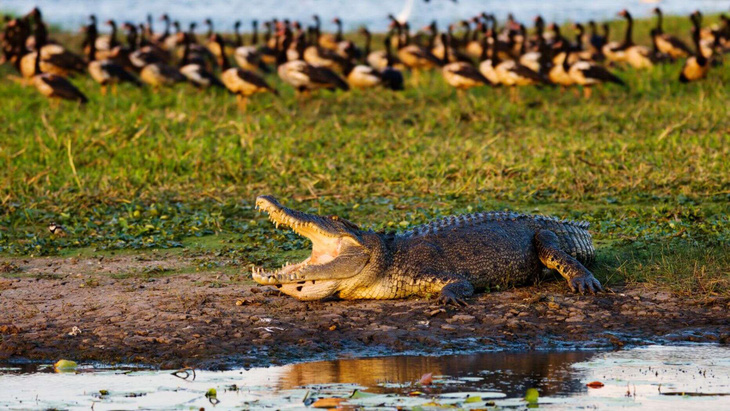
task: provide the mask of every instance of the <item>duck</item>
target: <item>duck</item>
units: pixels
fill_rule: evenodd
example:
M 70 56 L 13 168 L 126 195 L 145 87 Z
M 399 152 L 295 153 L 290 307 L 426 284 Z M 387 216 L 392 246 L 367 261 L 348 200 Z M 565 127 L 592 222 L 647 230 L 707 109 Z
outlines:
M 573 24 L 573 28 L 576 32 L 576 38 L 575 43 L 572 48 L 572 52 L 568 57 L 573 59 L 569 62 L 572 63 L 580 60 L 589 61 L 595 61 L 596 57 L 592 51 L 585 48 L 583 41 L 585 34 L 585 30 L 584 26 L 580 23 Z
M 42 49 L 44 45 L 42 39 L 37 45 L 36 55 L 33 60 L 34 64 L 34 74 L 31 78 L 32 85 L 43 95 L 48 98 L 75 101 L 81 104 L 87 104 L 88 98 L 65 77 L 54 73 L 44 73 L 41 66 L 42 58 Z M 43 38 L 36 35 L 36 39 Z
M 365 44 L 364 48 L 365 62 L 370 66 L 378 70 L 384 70 L 388 65 L 387 49 L 371 51 L 372 36 L 369 30 L 365 27 L 361 27 L 358 32 L 365 37 Z M 397 67 L 402 68 L 403 66 L 397 58 L 391 54 L 390 61 L 392 67 Z M 386 36 L 392 43 L 393 32 L 389 31 Z
M 341 39 L 342 35 L 340 32 L 340 40 L 337 39 L 336 36 L 330 33 L 321 33 L 321 21 L 319 16 L 315 14 L 312 18 L 315 22 L 314 28 L 316 35 L 316 45 L 334 51 L 336 51 L 338 47 L 338 41 L 342 40 Z
M 655 63 L 655 60 L 652 51 L 647 47 L 635 44 L 632 37 L 633 29 L 633 19 L 631 14 L 625 9 L 618 14 L 627 20 L 627 25 L 624 43 L 620 47 L 625 53 L 626 59 L 625 61 L 631 66 L 638 69 L 649 69 L 653 67 Z
M 392 38 L 391 40 L 392 33 L 389 33 L 384 39 L 384 47 L 386 54 L 386 67 L 381 70 L 382 84 L 387 88 L 394 91 L 400 91 L 404 90 L 404 78 L 400 69 L 395 66 L 397 59 L 392 53 Z
M 337 51 L 327 47 L 321 46 L 319 31 L 315 28 L 313 32 L 314 37 L 312 43 L 304 49 L 303 60 L 314 66 L 323 67 L 340 72 L 344 72 L 345 68 L 350 64 L 348 59 L 339 54 Z M 299 54 L 295 49 L 291 49 L 291 55 L 287 60 L 295 60 L 299 58 Z M 298 34 L 297 40 L 294 46 L 299 46 L 299 43 L 305 43 L 303 32 Z
M 276 45 L 272 46 L 270 44 L 271 40 L 277 41 L 272 36 L 272 23 L 268 21 L 264 22 L 265 31 L 263 44 L 259 48 L 258 41 L 258 34 L 257 30 L 258 26 L 258 21 L 254 19 L 253 24 L 252 45 L 258 47 L 262 60 L 266 64 L 275 64 L 277 60 L 277 54 Z
M 521 64 L 517 61 L 513 59 L 501 60 L 499 53 L 495 48 L 497 43 L 496 27 L 492 28 L 492 54 L 491 63 L 499 83 L 505 86 L 510 86 L 514 97 L 516 98 L 514 86 L 521 86 L 534 85 L 546 83 L 546 80 L 536 72 Z M 486 79 L 490 77 L 485 75 Z
M 141 87 L 142 83 L 133 75 L 126 70 L 123 66 L 109 59 L 99 58 L 99 54 L 96 48 L 96 32 L 95 25 L 90 25 L 87 29 L 87 40 L 89 45 L 88 54 L 89 63 L 88 64 L 88 71 L 93 80 L 101 85 L 101 91 L 102 95 L 106 95 L 107 91 L 107 87 L 110 83 L 113 88 L 113 94 L 116 94 L 116 84 L 121 83 L 129 83 L 137 87 Z
M 564 68 L 573 83 L 582 87 L 585 99 L 590 98 L 592 91 L 592 87 L 598 84 L 605 83 L 614 83 L 626 88 L 626 85 L 622 79 L 612 73 L 606 67 L 591 61 L 579 60 L 567 67 L 567 62 L 570 60 L 569 55 L 572 51 L 567 51 L 568 55 L 564 62 Z
M 298 45 L 299 59 L 290 61 L 287 61 L 286 52 L 292 40 L 291 36 L 291 32 L 286 31 L 283 36 L 279 36 L 282 42 L 277 57 L 277 72 L 282 81 L 294 87 L 298 94 L 305 94 L 318 89 L 324 89 L 332 91 L 339 89 L 344 91 L 348 91 L 350 87 L 346 81 L 329 68 L 319 66 L 315 66 L 303 60 L 304 46 L 303 42 Z
M 669 56 L 672 59 L 686 58 L 692 54 L 691 49 L 683 42 L 679 39 L 668 34 L 664 33 L 662 25 L 663 21 L 663 14 L 660 8 L 658 7 L 653 9 L 653 13 L 657 15 L 657 24 L 652 33 L 652 37 L 658 51 Z
M 265 73 L 269 73 L 270 71 L 269 67 L 262 61 L 262 56 L 258 48 L 253 41 L 255 41 L 257 36 L 254 30 L 254 37 L 252 37 L 252 44 L 247 46 L 243 44 L 243 39 L 239 31 L 241 23 L 240 21 L 236 21 L 234 25 L 235 45 L 236 46 L 233 52 L 233 56 L 238 66 L 249 71 L 255 71 L 259 70 Z
M 568 52 L 562 51 L 553 57 L 553 65 L 548 71 L 548 77 L 550 81 L 564 89 L 567 87 L 574 85 L 574 81 L 569 74 L 570 67 L 570 63 L 568 60 Z
M 443 65 L 441 69 L 443 77 L 447 84 L 457 89 L 459 93 L 471 88 L 487 85 L 491 85 L 491 82 L 475 67 L 472 64 L 461 61 L 448 63 L 449 48 L 452 40 L 447 34 L 441 34 L 441 40 L 445 47 L 444 52 Z
M 248 98 L 255 94 L 266 93 L 271 93 L 277 96 L 279 95 L 278 91 L 272 87 L 260 76 L 253 71 L 240 68 L 231 67 L 228 58 L 226 54 L 222 54 L 219 58 L 219 64 L 221 67 L 221 82 L 228 91 L 236 95 L 238 108 L 242 111 L 246 110 L 248 102 Z M 220 47 L 223 47 L 223 41 L 222 36 L 216 34 L 211 38 L 211 42 L 218 42 Z
M 130 50 L 128 57 L 130 63 L 137 71 L 141 71 L 145 67 L 151 64 L 166 64 L 169 59 L 169 55 L 165 52 L 157 48 L 150 45 L 144 40 L 144 36 L 138 36 L 139 32 L 137 27 L 133 23 L 125 22 L 122 27 L 128 31 L 128 37 L 127 37 Z
M 190 47 L 191 41 L 186 33 L 179 33 L 178 43 L 182 43 L 184 48 L 183 53 L 183 57 L 180 63 L 179 71 L 190 83 L 199 88 L 207 88 L 211 87 L 220 88 L 225 88 L 224 84 L 214 75 L 206 69 L 204 61 L 193 61 L 190 57 Z M 215 35 L 211 38 L 211 42 L 216 41 L 220 35 Z M 224 53 L 220 58 L 227 59 Z
M 351 60 L 357 59 L 361 58 L 362 52 L 356 45 L 355 43 L 349 40 L 345 40 L 343 34 L 342 21 L 339 17 L 335 17 L 333 21 L 337 26 L 337 30 L 335 36 L 335 51 L 342 57 Z
M 601 49 L 601 53 L 609 62 L 614 63 L 626 63 L 626 54 L 621 42 L 614 41 L 610 41 L 610 27 L 608 23 L 603 23 L 604 37 L 604 44 Z
M 608 31 L 608 24 L 604 24 L 604 35 L 598 34 L 598 30 L 596 22 L 590 19 L 588 23 L 590 32 L 588 44 L 597 61 L 601 60 L 605 57 L 603 54 L 603 48 L 607 43 L 607 38 L 606 34 Z
M 471 32 L 471 36 L 466 43 L 464 49 L 467 55 L 473 58 L 479 58 L 482 53 L 482 43 L 480 39 L 480 35 L 482 36 L 486 35 L 486 25 L 476 17 L 472 19 L 472 23 L 476 25 L 474 30 Z M 464 21 L 465 27 L 469 27 L 469 21 Z
M 679 77 L 679 81 L 686 84 L 687 83 L 697 81 L 706 77 L 711 65 L 710 59 L 705 54 L 700 43 L 700 23 L 694 14 L 690 18 L 692 22 L 693 26 L 691 30 L 692 39 L 695 47 L 695 53 L 687 58 L 681 70 Z
M 160 20 L 164 22 L 165 26 L 164 30 L 162 33 L 152 36 L 152 41 L 164 49 L 168 49 L 168 45 L 167 40 L 171 35 L 171 20 L 168 14 L 165 13 L 160 16 Z M 179 24 L 178 26 L 178 32 L 179 30 Z
M 482 52 L 480 56 L 480 62 L 478 68 L 479 72 L 494 86 L 501 85 L 500 81 L 499 76 L 496 71 L 494 61 L 487 53 L 492 52 L 492 56 L 496 56 L 493 50 L 493 44 L 491 48 L 488 41 L 488 36 L 484 36 L 482 39 Z
M 20 63 L 21 74 L 24 78 L 28 79 L 35 76 L 35 60 L 40 55 L 41 61 L 42 71 L 46 73 L 54 74 L 65 77 L 72 75 L 81 74 L 85 71 L 86 63 L 82 57 L 68 50 L 59 44 L 55 43 L 49 43 L 48 38 L 47 29 L 42 19 L 40 10 L 36 8 L 28 15 L 34 18 L 33 42 L 24 41 L 27 48 L 30 42 L 33 47 L 28 47 L 33 51 L 38 51 L 41 53 L 28 53 L 21 58 Z
M 402 25 L 396 22 L 396 27 L 398 34 L 398 46 L 397 55 L 400 61 L 413 73 L 416 84 L 419 78 L 419 74 L 421 70 L 434 68 L 441 64 L 441 60 L 432 54 L 429 50 L 424 47 L 413 44 L 410 44 L 410 39 L 407 22 Z

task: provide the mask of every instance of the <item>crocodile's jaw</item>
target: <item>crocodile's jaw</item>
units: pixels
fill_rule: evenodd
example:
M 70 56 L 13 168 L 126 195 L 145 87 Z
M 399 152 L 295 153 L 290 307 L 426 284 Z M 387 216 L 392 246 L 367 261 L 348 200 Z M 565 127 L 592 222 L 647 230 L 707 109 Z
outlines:
M 256 208 L 268 214 L 270 219 L 277 227 L 284 224 L 298 234 L 312 240 L 312 253 L 306 260 L 295 264 L 286 264 L 274 273 L 254 268 L 252 277 L 255 281 L 263 285 L 273 285 L 283 292 L 303 300 L 311 300 L 324 298 L 336 293 L 342 281 L 359 274 L 367 262 L 369 256 L 367 251 L 360 242 L 357 227 L 345 220 L 335 217 L 324 217 L 292 210 L 283 206 L 271 196 L 261 196 L 256 199 Z

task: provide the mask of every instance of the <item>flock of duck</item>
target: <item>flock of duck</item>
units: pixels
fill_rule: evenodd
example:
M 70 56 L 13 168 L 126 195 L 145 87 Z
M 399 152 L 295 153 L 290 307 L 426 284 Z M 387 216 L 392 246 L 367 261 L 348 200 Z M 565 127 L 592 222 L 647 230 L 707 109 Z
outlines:
M 628 65 L 638 69 L 648 69 L 663 62 L 685 59 L 678 81 L 689 82 L 703 79 L 722 53 L 730 51 L 730 20 L 723 14 L 720 24 L 712 28 L 702 27 L 702 15 L 699 11 L 691 14 L 693 48 L 662 30 L 662 11 L 656 7 L 657 25 L 651 30 L 652 48 L 636 44 L 633 40 L 633 21 L 627 9 L 619 13 L 627 22 L 624 40 L 619 42 L 609 40 L 609 25 L 603 24 L 601 35 L 595 22 L 588 22 L 588 30 L 581 24 L 574 24 L 575 41 L 565 38 L 557 24 L 546 25 L 541 17 L 535 17 L 533 34 L 511 16 L 501 27 L 494 15 L 485 13 L 449 26 L 445 32 L 440 32 L 435 22 L 411 36 L 409 25 L 390 16 L 390 29 L 384 38 L 382 50 L 371 50 L 372 35 L 366 28 L 359 29 L 366 42 L 361 47 L 344 38 L 341 19 L 332 20 L 337 28 L 336 33 L 322 33 L 320 19 L 314 15 L 312 25 L 305 29 L 299 21 L 275 20 L 263 22 L 265 30 L 260 39 L 258 21 L 253 21 L 248 44 L 244 44 L 239 22 L 235 23 L 232 39 L 215 32 L 211 19 L 205 20 L 208 32 L 204 42 L 198 42 L 193 22 L 185 31 L 165 13 L 161 18 L 165 25 L 164 32 L 155 34 L 151 15 L 144 24 L 125 23 L 121 26 L 126 38 L 120 41 L 117 23 L 113 20 L 105 21 L 111 30 L 109 35 L 99 35 L 95 15 L 83 29 L 83 57 L 50 38 L 40 10 L 35 8 L 28 15 L 13 19 L 6 17 L 0 39 L 3 54 L 0 58 L 17 69 L 24 84 L 31 84 L 46 97 L 87 103 L 87 97 L 67 79 L 88 72 L 106 95 L 109 85 L 116 94 L 118 83 L 159 88 L 188 82 L 200 88 L 223 87 L 236 96 L 240 108 L 245 109 L 248 98 L 257 93 L 278 93 L 265 79 L 274 66 L 281 80 L 303 95 L 318 89 L 347 91 L 351 88 L 383 87 L 392 90 L 402 90 L 404 86 L 403 70 L 410 70 L 414 84 L 419 84 L 420 72 L 440 68 L 444 81 L 459 91 L 482 86 L 508 86 L 516 99 L 517 87 L 550 84 L 562 86 L 582 86 L 586 98 L 590 97 L 592 87 L 608 82 L 625 86 L 622 79 L 610 71 L 610 67 Z M 232 57 L 238 67 L 230 65 Z

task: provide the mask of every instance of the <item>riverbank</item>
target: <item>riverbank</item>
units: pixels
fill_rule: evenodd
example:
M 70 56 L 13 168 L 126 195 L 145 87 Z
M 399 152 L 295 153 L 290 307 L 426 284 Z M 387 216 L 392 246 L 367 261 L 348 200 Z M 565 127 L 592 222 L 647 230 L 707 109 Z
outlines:
M 440 355 L 448 353 L 505 350 L 608 349 L 631 345 L 693 341 L 727 344 L 730 340 L 730 298 L 707 298 L 695 300 L 642 286 L 620 287 L 596 296 L 572 295 L 561 281 L 546 281 L 537 285 L 474 296 L 466 308 L 444 307 L 428 300 L 301 302 L 254 284 L 243 276 L 197 272 L 167 276 L 126 277 L 119 274 L 135 267 L 155 267 L 161 272 L 177 267 L 185 261 L 126 256 L 105 258 L 43 258 L 12 261 L 30 275 L 0 279 L 0 360 L 32 360 L 55 361 L 59 358 L 110 363 L 141 363 L 169 369 L 187 366 L 212 369 L 271 365 L 311 360 L 411 353 Z

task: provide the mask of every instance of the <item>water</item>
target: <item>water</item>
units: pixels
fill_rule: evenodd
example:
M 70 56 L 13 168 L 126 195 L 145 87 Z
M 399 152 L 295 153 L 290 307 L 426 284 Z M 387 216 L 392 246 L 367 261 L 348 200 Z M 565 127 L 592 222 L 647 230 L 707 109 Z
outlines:
M 390 13 L 397 15 L 403 11 L 408 2 L 414 1 L 409 19 L 413 27 L 422 27 L 434 19 L 438 20 L 442 27 L 451 22 L 473 16 L 484 10 L 503 18 L 511 11 L 521 21 L 530 22 L 536 14 L 542 14 L 547 20 L 555 22 L 615 19 L 618 11 L 626 7 L 636 16 L 649 16 L 652 8 L 658 5 L 668 14 L 688 14 L 697 9 L 707 12 L 730 11 L 730 0 L 664 0 L 659 2 L 632 0 L 524 0 L 517 2 L 474 0 L 432 0 L 427 3 L 420 0 L 212 0 L 205 1 L 179 0 L 4 0 L 0 4 L 0 9 L 24 14 L 37 4 L 45 13 L 46 19 L 67 29 L 76 29 L 86 22 L 89 14 L 94 13 L 103 19 L 112 18 L 121 21 L 142 21 L 148 12 L 157 17 L 166 12 L 186 25 L 194 20 L 199 22 L 207 17 L 212 18 L 219 30 L 230 30 L 235 20 L 241 19 L 246 22 L 255 19 L 288 18 L 310 24 L 312 14 L 319 14 L 325 23 L 325 29 L 334 31 L 334 25 L 329 23 L 334 16 L 341 16 L 348 31 L 366 24 L 371 30 L 384 31 L 388 23 L 386 16 Z M 162 30 L 161 22 L 156 22 L 156 30 Z
M 50 366 L 0 366 L 0 408 L 23 409 L 61 408 L 66 409 L 87 409 L 94 404 L 94 410 L 117 409 L 186 409 L 204 407 L 211 409 L 211 402 L 217 402 L 216 409 L 269 407 L 281 409 L 302 409 L 316 399 L 351 396 L 356 389 L 361 391 L 347 402 L 354 405 L 389 407 L 400 406 L 408 408 L 431 403 L 444 405 L 457 404 L 464 408 L 483 408 L 492 400 L 497 406 L 525 408 L 523 397 L 530 387 L 539 390 L 539 408 L 557 409 L 594 408 L 627 408 L 702 410 L 730 408 L 730 348 L 710 345 L 652 346 L 614 352 L 498 353 L 436 357 L 420 357 L 406 356 L 305 363 L 276 367 L 226 371 L 197 371 L 194 379 L 183 380 L 165 371 L 112 369 L 82 365 L 76 373 L 54 373 Z M 433 373 L 433 385 L 422 386 L 415 383 L 425 373 Z M 606 386 L 596 389 L 585 387 L 591 381 L 601 381 Z M 214 400 L 205 395 L 211 387 L 217 390 Z

